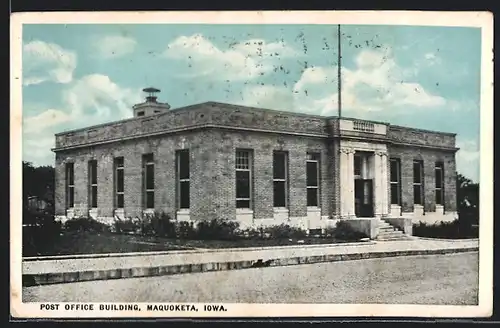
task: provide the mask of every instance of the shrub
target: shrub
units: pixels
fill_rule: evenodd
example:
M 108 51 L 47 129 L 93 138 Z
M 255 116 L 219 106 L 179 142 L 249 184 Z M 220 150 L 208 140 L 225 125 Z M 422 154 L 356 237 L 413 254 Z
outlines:
M 114 231 L 117 233 L 136 233 L 140 232 L 141 227 L 141 223 L 139 218 L 135 218 L 135 219 L 128 217 L 129 218 L 120 219 L 119 217 L 115 217 L 114 226 Z
M 196 236 L 196 230 L 194 226 L 193 222 L 189 222 L 181 221 L 182 222 L 178 222 L 175 226 L 175 230 L 176 228 L 175 234 L 178 238 L 183 239 L 194 239 Z
M 341 220 L 337 222 L 335 227 L 330 227 L 324 230 L 327 237 L 332 237 L 339 240 L 350 241 L 356 241 L 367 237 L 367 235 L 361 232 L 355 230 L 346 222 Z
M 445 239 L 448 238 L 453 239 L 478 238 L 478 228 L 472 226 L 471 222 L 464 222 L 458 219 L 451 222 L 441 222 L 432 224 L 428 224 L 423 222 L 413 224 L 413 235 L 422 237 L 435 238 L 441 238 Z
M 141 233 L 144 235 L 162 237 L 176 237 L 176 228 L 174 223 L 171 218 L 168 214 L 155 212 L 154 214 L 150 215 L 146 215 L 141 222 Z
M 256 229 L 254 228 L 247 228 L 249 229 L 239 230 L 237 232 L 238 236 L 242 237 L 240 238 L 251 239 L 260 239 L 264 236 L 263 229 L 263 228 Z
M 64 226 L 64 230 L 69 231 L 76 231 L 97 232 L 106 232 L 110 230 L 109 226 L 92 218 L 80 217 L 78 218 L 71 219 L 65 222 Z
M 203 221 L 199 222 L 196 228 L 196 239 L 205 240 L 233 240 L 238 238 L 238 234 L 239 222 L 235 221 L 220 219 L 214 219 L 210 221 Z
M 279 224 L 281 225 L 276 225 L 263 228 L 262 232 L 264 237 L 268 234 L 269 238 L 278 239 L 298 239 L 306 237 L 306 231 L 300 228 L 294 227 L 289 226 L 291 225 L 283 224 Z

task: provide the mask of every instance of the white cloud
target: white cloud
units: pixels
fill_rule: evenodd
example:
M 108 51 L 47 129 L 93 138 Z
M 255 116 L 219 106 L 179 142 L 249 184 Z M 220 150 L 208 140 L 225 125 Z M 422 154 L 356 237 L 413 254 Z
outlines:
M 71 115 L 73 119 L 80 119 L 85 118 L 87 126 L 91 122 L 96 124 L 112 119 L 122 119 L 128 117 L 132 114 L 131 106 L 142 101 L 141 96 L 141 91 L 121 87 L 112 81 L 108 76 L 97 74 L 93 74 L 85 76 L 76 82 L 68 89 L 63 92 L 63 100 L 71 110 Z
M 55 155 L 50 151 L 55 145 L 55 137 L 52 135 L 44 135 L 43 137 L 39 136 L 35 138 L 27 136 L 23 138 L 23 160 L 31 162 L 36 166 L 49 165 L 54 166 L 54 159 Z
M 429 60 L 435 59 L 436 58 L 435 54 L 431 53 L 426 53 L 424 57 Z
M 38 165 L 53 164 L 53 158 L 49 149 L 54 147 L 55 133 L 70 129 L 83 127 L 107 122 L 132 117 L 132 106 L 142 101 L 141 91 L 122 87 L 110 80 L 108 76 L 97 74 L 92 74 L 75 81 L 62 93 L 62 109 L 48 109 L 36 115 L 23 118 L 24 133 L 23 144 L 23 151 L 24 157 Z
M 116 35 L 114 36 L 105 36 L 97 40 L 94 45 L 98 52 L 98 55 L 102 57 L 107 58 L 119 57 L 133 52 L 137 46 L 137 42 L 134 38 Z
M 301 55 L 301 54 L 290 47 L 283 41 L 267 43 L 264 39 L 251 39 L 249 40 L 231 45 L 230 48 L 243 54 L 254 57 L 275 57 L 279 58 L 288 57 L 293 57 Z
M 427 53 L 424 55 L 425 61 L 426 59 L 426 64 L 429 66 L 433 66 L 441 63 L 441 58 L 436 55 L 437 54 L 431 53 Z
M 281 87 L 263 85 L 255 85 L 251 86 L 247 86 L 242 93 L 242 99 L 235 100 L 234 102 L 242 105 L 280 110 L 290 111 L 294 109 L 294 99 L 289 89 Z
M 342 106 L 347 110 L 355 112 L 384 111 L 396 109 L 403 110 L 407 108 L 434 108 L 443 106 L 447 103 L 443 97 L 432 94 L 417 82 L 405 80 L 404 70 L 397 65 L 389 48 L 384 48 L 380 51 L 370 50 L 364 50 L 359 53 L 355 60 L 357 67 L 353 70 L 342 67 Z M 337 67 L 315 67 L 306 69 L 295 85 L 294 92 L 301 96 L 300 103 L 296 104 L 325 115 L 335 115 L 338 107 L 337 76 Z M 317 93 L 316 97 L 312 96 L 312 92 Z M 302 95 L 307 90 L 307 96 Z
M 70 121 L 71 119 L 70 115 L 69 115 L 63 111 L 56 109 L 49 109 L 39 114 L 26 118 L 23 123 L 23 133 L 35 133 L 39 131 L 42 131 L 50 127 L 54 126 Z
M 362 50 L 355 59 L 356 66 L 353 70 L 342 67 L 342 107 L 349 115 L 376 116 L 382 112 L 387 113 L 401 114 L 405 111 L 424 110 L 434 110 L 448 108 L 453 111 L 462 106 L 460 101 L 448 100 L 427 90 L 419 82 L 405 79 L 404 68 L 397 65 L 390 48 L 385 47 L 380 50 Z M 258 88 L 250 86 L 245 88 L 242 94 L 243 100 L 239 102 L 253 106 L 259 104 L 263 107 L 280 109 L 285 107 L 290 110 L 323 115 L 337 115 L 338 101 L 337 67 L 333 66 L 325 67 L 318 66 L 306 68 L 291 90 L 279 87 L 265 86 Z
M 23 45 L 23 85 L 37 84 L 48 81 L 60 83 L 70 83 L 73 79 L 73 72 L 77 64 L 77 57 L 75 52 L 63 48 L 56 44 L 36 40 Z
M 297 53 L 282 42 L 267 43 L 263 40 L 254 39 L 234 44 L 226 50 L 220 49 L 200 34 L 195 34 L 190 36 L 182 36 L 169 43 L 164 53 L 166 57 L 183 61 L 189 69 L 190 73 L 185 75 L 190 77 L 199 76 L 208 76 L 215 78 L 233 80 L 247 80 L 255 78 L 273 70 L 272 59 L 287 56 L 293 56 Z
M 457 167 L 459 168 L 458 172 L 468 178 L 476 182 L 480 181 L 479 180 L 479 164 L 480 156 L 478 143 L 476 140 L 468 139 L 461 139 L 457 138 L 457 147 L 460 148 L 456 155 Z

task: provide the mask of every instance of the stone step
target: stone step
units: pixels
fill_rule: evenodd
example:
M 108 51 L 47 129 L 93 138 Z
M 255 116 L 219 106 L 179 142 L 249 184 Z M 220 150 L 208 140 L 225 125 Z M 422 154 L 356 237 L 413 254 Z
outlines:
M 380 241 L 387 241 L 404 240 L 409 240 L 407 239 L 409 238 L 404 235 L 397 237 L 390 237 L 378 238 L 375 240 Z
M 377 238 L 377 239 L 382 238 L 408 238 L 409 236 L 405 234 L 399 234 L 395 235 L 389 235 L 383 236 L 385 235 L 380 236 L 380 234 Z
M 378 237 L 384 238 L 389 237 L 396 237 L 404 235 L 401 231 L 395 231 L 393 232 L 383 233 L 379 233 Z

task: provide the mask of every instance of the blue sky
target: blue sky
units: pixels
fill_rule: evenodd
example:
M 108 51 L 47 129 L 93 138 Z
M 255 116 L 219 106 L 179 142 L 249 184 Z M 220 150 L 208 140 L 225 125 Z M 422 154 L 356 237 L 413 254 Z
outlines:
M 337 25 L 155 25 L 44 24 L 40 25 L 23 25 L 23 159 L 38 165 L 54 165 L 54 155 L 49 149 L 54 146 L 55 132 L 132 117 L 131 106 L 143 100 L 142 87 L 153 86 L 162 89 L 158 101 L 167 102 L 174 108 L 207 101 L 216 101 L 283 110 L 324 115 L 337 115 Z M 461 149 L 457 154 L 457 171 L 478 182 L 479 170 L 479 125 L 481 36 L 478 28 L 361 25 L 342 25 L 342 107 L 344 116 L 386 121 L 394 124 L 457 133 L 457 144 Z

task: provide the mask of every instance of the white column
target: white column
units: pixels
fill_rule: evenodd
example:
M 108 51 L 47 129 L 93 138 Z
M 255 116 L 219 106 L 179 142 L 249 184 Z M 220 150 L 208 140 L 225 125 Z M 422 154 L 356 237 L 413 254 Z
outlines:
M 346 217 L 348 212 L 347 206 L 348 194 L 348 156 L 347 151 L 349 150 L 341 147 L 340 160 L 340 205 L 341 209 L 340 214 L 342 218 Z
M 341 217 L 346 218 L 351 217 L 355 215 L 354 210 L 354 150 L 349 148 L 341 148 L 340 167 L 340 184 L 340 189 Z
M 348 210 L 348 216 L 351 217 L 355 217 L 355 191 L 354 170 L 354 155 L 355 151 L 353 149 L 349 149 L 348 154 L 348 164 L 349 162 L 348 171 L 348 184 L 349 188 L 348 192 L 348 202 L 347 206 Z
M 374 157 L 374 168 L 373 166 L 374 174 L 374 213 L 376 217 L 380 217 L 382 213 L 383 192 L 382 187 L 382 176 L 381 157 L 379 152 L 375 152 Z
M 381 214 L 384 216 L 387 216 L 389 212 L 388 195 L 388 191 L 389 185 L 388 178 L 389 180 L 387 166 L 388 165 L 387 160 L 387 153 L 382 151 L 381 156 L 381 172 L 382 172 L 381 176 L 382 188 L 381 188 L 383 193 L 382 196 L 382 210 Z

